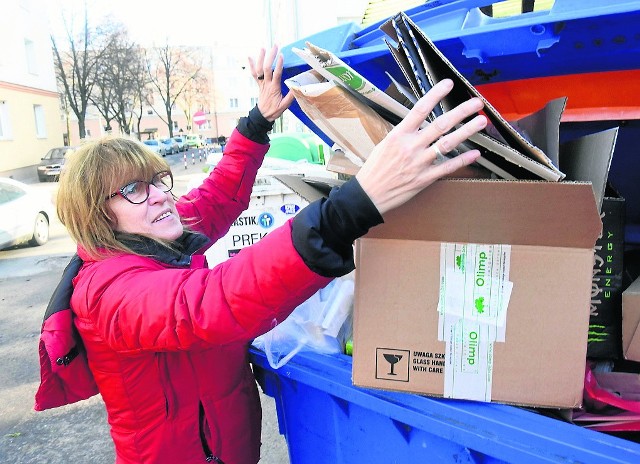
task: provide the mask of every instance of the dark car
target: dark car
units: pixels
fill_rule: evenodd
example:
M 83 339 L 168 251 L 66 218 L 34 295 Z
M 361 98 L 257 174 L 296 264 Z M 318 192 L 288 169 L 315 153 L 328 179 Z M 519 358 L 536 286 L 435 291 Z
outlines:
M 51 181 L 57 181 L 59 178 L 60 172 L 67 156 L 72 153 L 75 147 L 66 146 L 64 147 L 58 147 L 50 149 L 47 153 L 41 160 L 40 164 L 37 168 L 38 178 L 40 182 Z
M 180 152 L 182 152 L 187 151 L 189 147 L 188 146 L 184 137 L 178 136 L 173 137 L 173 138 L 178 144 L 178 148 Z
M 165 154 L 172 155 L 170 154 L 178 153 L 180 149 L 179 148 L 179 143 L 175 140 L 172 138 L 163 138 L 159 141 L 164 145 L 165 149 Z

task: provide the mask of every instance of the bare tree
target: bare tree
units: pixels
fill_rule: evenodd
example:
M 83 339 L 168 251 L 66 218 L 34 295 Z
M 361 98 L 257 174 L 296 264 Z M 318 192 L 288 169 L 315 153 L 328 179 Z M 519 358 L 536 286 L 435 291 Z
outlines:
M 124 50 L 123 57 L 128 63 L 127 72 L 123 77 L 121 91 L 117 91 L 116 108 L 116 118 L 121 128 L 125 128 L 124 130 L 126 134 L 130 134 L 134 114 L 135 116 L 134 108 L 139 104 L 139 110 L 137 119 L 136 132 L 140 133 L 140 128 L 144 103 L 148 101 L 148 95 L 150 92 L 148 75 L 146 71 L 143 49 L 136 45 Z
M 124 26 L 119 24 L 114 24 L 111 28 L 110 37 L 108 41 L 109 47 L 105 50 L 101 60 L 98 65 L 96 83 L 92 101 L 107 122 L 107 128 L 110 128 L 110 122 L 115 119 L 121 131 L 127 134 L 131 134 L 131 123 L 133 115 L 133 108 L 139 93 L 139 89 L 145 87 L 148 82 L 142 52 L 139 46 L 129 39 L 128 32 Z
M 62 88 L 69 106 L 78 119 L 79 135 L 82 140 L 86 135 L 85 119 L 87 109 L 96 79 L 96 68 L 105 46 L 99 44 L 99 35 L 90 29 L 87 14 L 85 13 L 82 33 L 75 37 L 71 27 L 67 26 L 67 31 L 68 48 L 60 48 L 53 35 L 50 36 L 54 54 L 54 63 L 59 86 Z
M 145 103 L 150 99 L 150 95 L 151 93 L 147 87 L 143 85 L 139 85 L 136 89 L 136 97 L 133 103 L 131 110 L 131 121 L 135 116 L 136 129 L 136 133 L 139 140 L 140 138 L 141 120 L 142 120 L 144 108 Z
M 210 86 L 209 81 L 205 73 L 201 72 L 196 75 L 191 81 L 187 83 L 183 92 L 176 100 L 177 105 L 185 114 L 187 126 L 192 128 L 194 110 L 201 109 L 208 111 L 208 106 L 210 98 Z
M 197 76 L 201 73 L 202 65 L 202 58 L 196 49 L 188 47 L 171 47 L 167 44 L 162 47 L 149 50 L 147 54 L 147 68 L 151 85 L 162 101 L 165 114 L 161 114 L 154 106 L 154 111 L 168 127 L 170 137 L 173 137 L 173 122 L 172 113 L 178 99 Z
M 115 96 L 114 89 L 110 84 L 111 83 L 109 73 L 113 65 L 107 60 L 101 60 L 97 65 L 97 70 L 95 84 L 91 95 L 90 100 L 104 119 L 106 123 L 105 130 L 112 131 L 111 121 L 115 119 L 113 108 Z

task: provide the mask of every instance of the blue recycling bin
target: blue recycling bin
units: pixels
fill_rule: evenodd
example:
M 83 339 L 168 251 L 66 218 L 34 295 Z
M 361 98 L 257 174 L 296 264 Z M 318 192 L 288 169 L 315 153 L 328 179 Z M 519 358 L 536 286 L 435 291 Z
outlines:
M 291 464 L 314 464 L 321 463 L 344 464 L 379 463 L 414 464 L 419 463 L 450 464 L 475 463 L 544 463 L 623 464 L 640 463 L 640 444 L 583 428 L 521 408 L 500 404 L 433 398 L 419 395 L 361 388 L 351 385 L 351 357 L 344 355 L 326 355 L 302 351 L 278 370 L 271 368 L 263 352 L 252 347 L 250 355 L 256 377 L 265 394 L 275 399 L 280 433 L 286 437 Z
M 250 354 L 256 376 L 264 392 L 275 399 L 280 433 L 286 437 L 291 464 L 327 462 L 332 464 L 387 463 L 594 463 L 640 463 L 640 443 L 589 430 L 542 414 L 537 410 L 499 404 L 444 399 L 355 387 L 351 380 L 351 358 L 344 355 L 325 355 L 301 351 L 279 370 L 270 367 L 263 352 L 252 348 Z M 507 97 L 524 107 L 532 106 L 526 98 L 551 90 L 568 93 L 582 87 L 574 106 L 569 118 L 561 123 L 560 142 L 615 126 L 620 128 L 609 179 L 627 202 L 626 243 L 640 245 L 640 166 L 637 148 L 640 137 L 640 96 L 635 83 L 640 81 L 640 42 L 638 33 L 640 21 L 640 0 L 556 0 L 552 9 L 509 18 L 488 18 L 478 8 L 491 4 L 491 0 L 433 0 L 404 12 L 425 32 L 462 75 L 481 91 Z M 285 61 L 284 80 L 310 69 L 291 49 L 305 47 L 306 40 L 335 54 L 382 90 L 390 84 L 387 72 L 400 81 L 404 79 L 384 40 L 379 23 L 363 28 L 352 23 L 338 26 L 292 43 L 282 49 Z M 291 111 L 330 146 L 334 143 L 293 103 Z M 506 94 L 512 83 L 530 84 L 530 95 Z M 594 95 L 606 95 L 606 105 L 594 106 L 590 97 L 591 87 Z

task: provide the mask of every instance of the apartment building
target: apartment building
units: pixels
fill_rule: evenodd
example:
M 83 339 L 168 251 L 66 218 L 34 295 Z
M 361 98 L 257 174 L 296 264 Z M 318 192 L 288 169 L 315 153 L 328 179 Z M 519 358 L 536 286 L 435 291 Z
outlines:
M 44 0 L 17 0 L 10 2 L 3 2 L 0 17 L 0 87 L 0 175 L 10 175 L 17 170 L 37 164 L 42 156 L 51 148 L 63 144 L 63 130 L 60 109 L 59 95 L 57 90 L 49 32 Z

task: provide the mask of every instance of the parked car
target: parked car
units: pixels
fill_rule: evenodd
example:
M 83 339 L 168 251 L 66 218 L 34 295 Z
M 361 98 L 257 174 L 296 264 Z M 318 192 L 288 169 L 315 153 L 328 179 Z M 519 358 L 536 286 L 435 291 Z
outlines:
M 186 136 L 186 141 L 189 148 L 200 148 L 204 146 L 204 143 L 200 135 L 194 134 L 190 134 Z
M 65 146 L 63 147 L 59 147 L 53 148 L 46 153 L 37 167 L 38 178 L 40 182 L 51 181 L 57 181 L 59 178 L 60 172 L 65 162 L 66 156 L 74 152 L 75 147 Z
M 150 140 L 145 140 L 142 142 L 146 145 L 153 151 L 160 156 L 165 157 L 166 155 L 166 148 L 164 144 L 157 140 L 153 139 L 148 139 Z
M 0 178 L 0 229 L 0 249 L 27 242 L 32 246 L 44 245 L 49 240 L 49 225 L 54 213 L 54 209 L 51 197 L 42 190 L 35 189 L 21 182 L 8 178 Z
M 173 141 L 174 140 L 177 142 L 178 146 L 180 152 L 186 151 L 188 150 L 188 146 L 185 138 L 180 136 L 175 136 L 177 137 L 173 137 Z
M 165 154 L 172 155 L 170 154 L 178 153 L 179 151 L 179 147 L 178 142 L 177 142 L 171 138 L 163 138 L 159 140 L 163 145 L 164 143 L 165 150 Z

